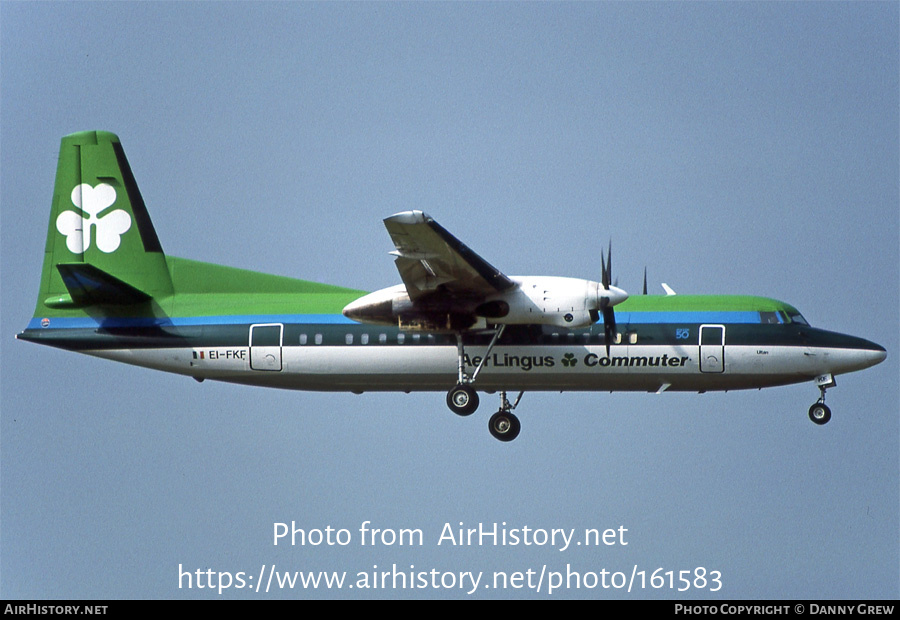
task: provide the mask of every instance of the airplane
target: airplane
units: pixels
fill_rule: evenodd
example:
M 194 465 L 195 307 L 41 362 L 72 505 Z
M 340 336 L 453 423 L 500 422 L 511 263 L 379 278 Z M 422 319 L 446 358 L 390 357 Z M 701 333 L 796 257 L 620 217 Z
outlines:
M 642 295 L 630 296 L 612 283 L 611 246 L 601 258 L 601 281 L 559 277 L 509 276 L 495 268 L 422 211 L 405 211 L 384 219 L 402 284 L 369 292 L 167 256 L 162 248 L 118 136 L 101 130 L 65 135 L 61 143 L 39 293 L 34 315 L 19 339 L 194 378 L 287 389 L 326 391 L 446 391 L 447 406 L 460 417 L 472 414 L 479 405 L 478 392 L 499 393 L 500 407 L 489 419 L 490 434 L 504 443 L 517 438 L 522 427 L 514 411 L 526 391 L 589 391 L 702 392 L 770 387 L 812 381 L 821 393 L 807 413 L 820 426 L 832 418 L 824 397 L 837 375 L 870 367 L 886 359 L 885 348 L 864 339 L 813 328 L 792 305 L 765 297 L 681 295 L 664 285 L 665 295 L 648 295 L 645 269 Z M 506 395 L 518 391 L 512 403 Z

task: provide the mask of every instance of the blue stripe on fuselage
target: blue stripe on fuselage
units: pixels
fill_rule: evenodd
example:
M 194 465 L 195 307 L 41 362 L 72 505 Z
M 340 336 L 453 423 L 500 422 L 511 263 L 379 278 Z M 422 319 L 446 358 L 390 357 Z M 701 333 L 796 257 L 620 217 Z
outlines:
M 300 324 L 357 324 L 343 315 L 321 314 L 305 314 L 303 315 L 239 315 L 184 317 L 154 317 L 136 318 L 114 317 L 101 318 L 85 317 L 64 317 L 48 318 L 49 322 L 45 327 L 42 323 L 45 319 L 36 317 L 29 322 L 28 329 L 54 328 L 61 329 L 148 327 L 222 325 L 233 325 L 271 323 Z
M 63 329 L 147 327 L 221 325 L 240 325 L 265 323 L 358 325 L 342 315 L 332 314 L 300 314 L 298 315 L 238 315 L 178 317 L 52 317 L 48 319 L 47 328 Z M 616 312 L 616 319 L 618 324 L 760 324 L 760 316 L 758 312 L 750 311 L 674 311 L 670 312 Z M 28 329 L 44 329 L 43 318 L 35 317 L 28 323 Z
M 707 323 L 722 324 L 761 324 L 760 312 L 754 311 L 659 311 L 637 312 L 617 312 L 615 314 L 617 324 L 703 324 Z

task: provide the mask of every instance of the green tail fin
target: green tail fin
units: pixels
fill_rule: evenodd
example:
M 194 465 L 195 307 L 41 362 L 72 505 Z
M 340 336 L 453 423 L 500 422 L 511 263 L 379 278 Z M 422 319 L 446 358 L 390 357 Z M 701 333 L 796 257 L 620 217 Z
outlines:
M 118 137 L 110 132 L 92 131 L 77 133 L 64 137 L 61 144 L 36 316 L 45 314 L 47 308 L 79 308 L 89 306 L 135 304 L 172 293 L 172 283 L 164 254 Z

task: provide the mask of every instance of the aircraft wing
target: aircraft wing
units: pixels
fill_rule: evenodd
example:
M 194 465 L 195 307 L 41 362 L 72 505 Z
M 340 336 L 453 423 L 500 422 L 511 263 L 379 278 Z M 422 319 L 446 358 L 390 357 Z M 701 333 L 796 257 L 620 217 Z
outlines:
M 415 301 L 419 298 L 440 289 L 459 296 L 482 296 L 506 290 L 516 285 L 510 279 L 471 250 L 426 214 L 420 211 L 408 211 L 389 216 L 384 222 L 396 249 L 392 254 L 397 257 L 395 263 L 411 300 Z

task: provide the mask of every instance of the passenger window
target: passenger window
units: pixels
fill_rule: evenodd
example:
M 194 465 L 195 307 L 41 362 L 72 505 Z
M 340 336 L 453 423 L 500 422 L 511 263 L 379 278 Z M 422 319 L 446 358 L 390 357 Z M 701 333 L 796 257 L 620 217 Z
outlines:
M 379 339 L 378 337 L 379 343 L 380 344 L 385 344 L 387 340 L 387 338 L 386 334 L 382 333 L 383 334 L 379 334 Z
M 321 345 L 323 340 L 322 334 L 315 334 L 314 341 L 316 345 Z
M 299 338 L 299 341 L 300 345 L 306 345 L 308 339 L 307 334 L 301 334 Z
M 399 333 L 397 337 L 397 341 L 399 344 L 403 344 L 405 341 L 405 334 L 401 333 Z
M 349 333 L 345 335 L 345 341 L 347 345 L 349 345 L 353 344 L 353 335 Z
M 361 344 L 366 345 L 368 344 L 369 338 L 369 334 L 365 333 L 361 335 Z

